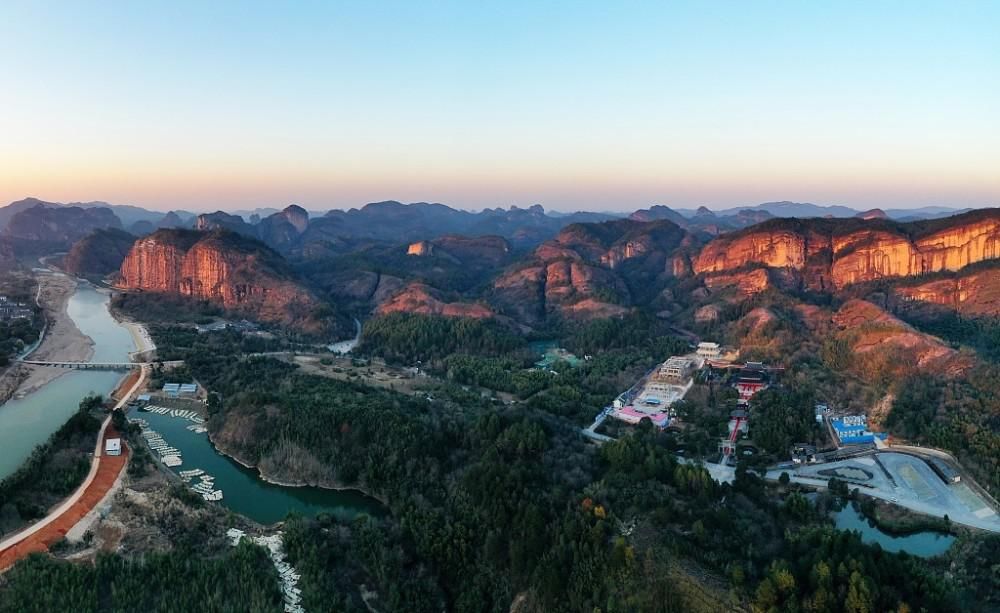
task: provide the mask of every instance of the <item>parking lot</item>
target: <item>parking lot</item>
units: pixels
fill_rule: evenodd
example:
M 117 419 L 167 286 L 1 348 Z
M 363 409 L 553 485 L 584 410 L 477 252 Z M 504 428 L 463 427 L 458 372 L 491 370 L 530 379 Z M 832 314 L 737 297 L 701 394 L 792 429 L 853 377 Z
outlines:
M 881 452 L 875 455 L 828 463 L 804 465 L 789 472 L 792 479 L 810 485 L 836 477 L 849 483 L 851 489 L 857 487 L 862 493 L 898 504 L 909 509 L 938 517 L 946 515 L 955 522 L 1000 533 L 1000 516 L 978 495 L 964 483 L 945 483 L 922 458 L 906 454 L 891 452 Z M 770 471 L 767 477 L 774 478 L 772 474 L 781 471 Z

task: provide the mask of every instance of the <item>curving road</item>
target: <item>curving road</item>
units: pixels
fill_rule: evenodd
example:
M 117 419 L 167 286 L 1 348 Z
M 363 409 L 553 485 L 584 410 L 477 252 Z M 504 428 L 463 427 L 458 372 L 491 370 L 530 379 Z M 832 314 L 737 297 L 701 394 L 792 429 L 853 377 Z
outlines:
M 33 552 L 42 550 L 66 533 L 75 523 L 87 515 L 101 500 L 125 468 L 128 451 L 124 444 L 121 456 L 103 456 L 103 445 L 111 420 L 110 413 L 102 424 L 95 446 L 94 455 L 88 475 L 76 491 L 41 520 L 0 542 L 0 573 L 9 568 L 21 558 Z M 144 364 L 135 383 L 113 408 L 121 409 L 144 384 L 150 367 Z M 98 480 L 99 475 L 104 478 Z

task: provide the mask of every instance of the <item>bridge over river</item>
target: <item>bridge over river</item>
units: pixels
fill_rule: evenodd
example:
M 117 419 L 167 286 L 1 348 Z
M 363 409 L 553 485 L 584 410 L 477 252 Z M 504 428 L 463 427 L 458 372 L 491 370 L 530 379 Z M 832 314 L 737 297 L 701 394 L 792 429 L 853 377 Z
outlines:
M 127 370 L 139 368 L 143 366 L 155 364 L 152 362 L 110 362 L 54 361 L 22 359 L 20 363 L 37 366 L 43 366 L 84 370 Z M 175 366 L 181 364 L 183 361 L 166 361 L 162 362 L 154 362 L 167 366 Z

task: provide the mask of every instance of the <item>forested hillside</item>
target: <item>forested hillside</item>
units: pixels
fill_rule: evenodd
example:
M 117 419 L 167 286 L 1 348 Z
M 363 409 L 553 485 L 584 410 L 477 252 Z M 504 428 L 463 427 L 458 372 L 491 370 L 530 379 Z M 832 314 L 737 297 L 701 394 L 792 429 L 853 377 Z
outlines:
M 295 366 L 269 358 L 251 358 L 234 365 L 231 351 L 214 353 L 177 346 L 173 355 L 184 355 L 195 377 L 220 395 L 209 422 L 217 444 L 272 474 L 299 473 L 308 466 L 315 480 L 360 487 L 386 500 L 392 513 L 375 535 L 363 525 L 331 527 L 328 520 L 298 520 L 290 553 L 311 582 L 304 583 L 308 602 L 348 602 L 342 577 L 363 577 L 389 611 L 505 611 L 517 600 L 524 611 L 681 611 L 758 606 L 763 610 L 812 607 L 816 610 L 896 610 L 902 603 L 945 611 L 955 595 L 912 557 L 886 554 L 826 526 L 819 511 L 798 495 L 776 496 L 757 478 L 741 470 L 734 485 L 717 485 L 703 469 L 679 463 L 670 449 L 669 435 L 643 430 L 597 449 L 587 444 L 564 417 L 566 401 L 509 406 L 444 386 L 434 387 L 433 400 L 298 373 Z M 533 395 L 544 399 L 560 387 L 556 376 Z M 601 381 L 615 371 L 581 370 Z

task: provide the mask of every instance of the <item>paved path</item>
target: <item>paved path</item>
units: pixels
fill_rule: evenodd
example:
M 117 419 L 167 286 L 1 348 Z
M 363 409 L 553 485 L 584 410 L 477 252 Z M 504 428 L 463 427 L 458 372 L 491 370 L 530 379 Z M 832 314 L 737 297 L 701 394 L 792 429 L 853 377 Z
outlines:
M 0 572 L 7 570 L 22 558 L 32 553 L 46 551 L 49 546 L 63 538 L 70 529 L 104 498 L 127 463 L 129 452 L 127 446 L 123 445 L 121 456 L 96 456 L 87 478 L 77 491 L 43 519 L 22 531 L 0 543 Z M 97 446 L 102 446 L 105 439 L 118 437 L 118 433 L 109 427 L 103 430 Z
M 32 553 L 46 551 L 48 547 L 62 538 L 81 520 L 87 516 L 105 497 L 112 488 L 127 464 L 129 450 L 123 440 L 121 456 L 108 456 L 103 454 L 106 439 L 120 437 L 110 424 L 111 420 L 110 414 L 103 423 L 95 446 L 94 455 L 88 475 L 78 489 L 44 518 L 0 542 L 0 572 L 4 572 L 22 558 Z M 145 382 L 149 367 L 144 366 L 139 377 L 130 389 L 113 408 L 120 409 Z

